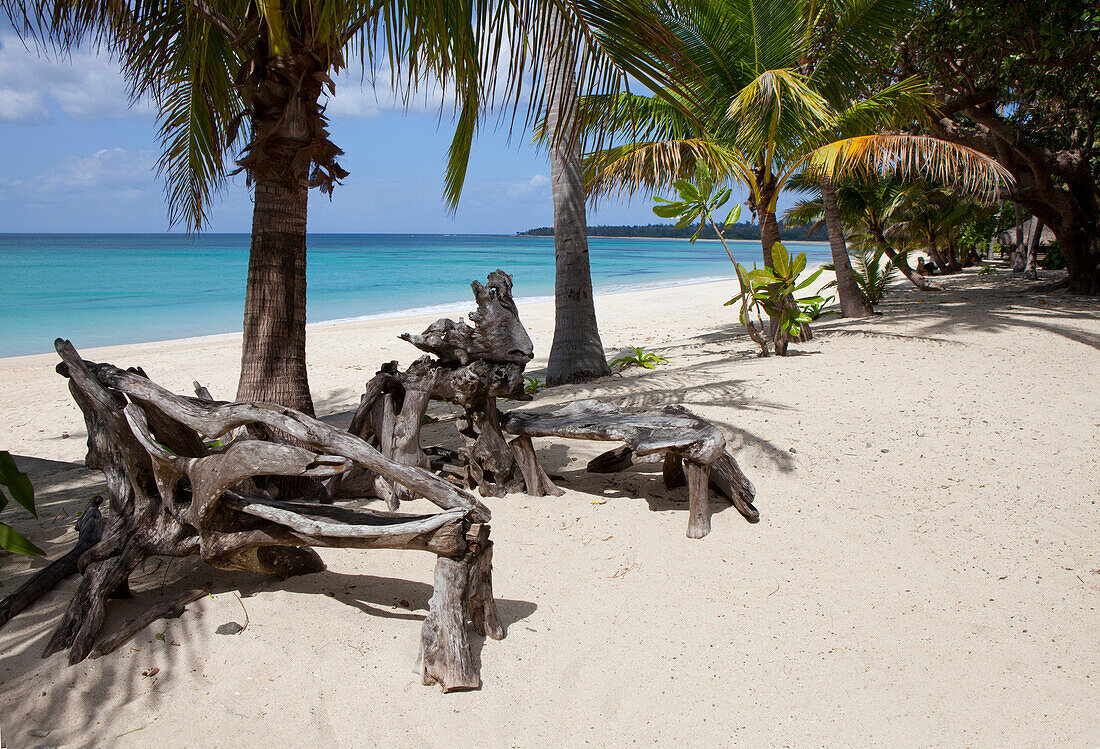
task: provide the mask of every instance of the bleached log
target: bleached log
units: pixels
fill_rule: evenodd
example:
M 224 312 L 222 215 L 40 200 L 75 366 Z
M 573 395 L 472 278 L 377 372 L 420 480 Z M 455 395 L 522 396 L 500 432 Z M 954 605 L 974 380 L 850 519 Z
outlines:
M 588 463 L 589 472 L 614 472 L 630 466 L 636 458 L 663 455 L 663 480 L 667 489 L 689 484 L 689 537 L 700 538 L 710 531 L 710 508 L 708 484 L 727 497 L 748 521 L 757 522 L 760 516 L 753 504 L 755 490 L 726 448 L 725 438 L 717 427 L 680 406 L 668 406 L 655 413 L 627 413 L 612 404 L 594 400 L 583 400 L 549 413 L 511 412 L 503 415 L 501 424 L 505 432 L 524 438 L 549 436 L 600 441 L 620 441 L 626 444 L 602 454 Z M 686 461 L 688 468 L 686 478 L 683 465 Z
M 184 612 L 186 605 L 208 594 L 208 587 L 190 591 L 176 598 L 154 605 L 126 624 L 122 630 L 111 637 L 99 642 L 91 652 L 88 657 L 95 659 L 114 652 L 144 629 L 159 619 L 169 619 L 179 617 Z

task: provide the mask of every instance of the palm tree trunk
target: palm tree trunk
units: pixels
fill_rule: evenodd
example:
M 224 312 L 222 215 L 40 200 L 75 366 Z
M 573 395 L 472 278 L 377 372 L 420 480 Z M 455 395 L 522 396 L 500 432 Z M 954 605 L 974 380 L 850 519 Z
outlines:
M 943 290 L 941 286 L 930 281 L 924 276 L 918 273 L 909 265 L 906 257 L 896 252 L 885 240 L 880 238 L 880 242 L 887 256 L 890 260 L 901 272 L 906 278 L 912 282 L 915 286 L 923 291 L 936 290 Z
M 950 267 L 939 250 L 935 237 L 929 237 L 929 243 L 928 252 L 933 261 L 942 274 L 946 274 L 952 272 Z
M 822 178 L 820 187 L 832 258 L 836 277 L 841 313 L 842 317 L 859 318 L 872 316 L 875 311 L 860 289 L 851 266 L 834 190 L 830 178 Z
M 590 380 L 611 374 L 598 331 L 594 305 L 587 237 L 586 215 L 579 141 L 575 126 L 577 103 L 576 83 L 573 76 L 572 52 L 562 45 L 565 20 L 558 15 L 547 61 L 548 85 L 550 100 L 547 113 L 547 127 L 551 137 L 550 157 L 554 218 L 555 255 L 555 331 L 548 364 L 547 383 L 553 385 Z
M 1036 257 L 1037 253 L 1045 226 L 1042 220 L 1036 217 L 1033 222 L 1033 227 L 1032 234 L 1028 242 L 1026 262 L 1024 273 L 1025 277 L 1030 280 L 1038 280 Z
M 311 415 L 314 411 L 308 384 L 305 360 L 306 256 L 307 187 L 305 180 L 279 179 L 256 176 L 252 236 L 246 293 L 241 371 L 237 395 L 238 400 L 269 402 L 290 407 Z

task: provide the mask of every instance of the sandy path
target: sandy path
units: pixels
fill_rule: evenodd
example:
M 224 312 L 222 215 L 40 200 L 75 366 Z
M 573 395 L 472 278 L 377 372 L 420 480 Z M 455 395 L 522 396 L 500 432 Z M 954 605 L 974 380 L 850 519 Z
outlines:
M 1063 294 L 1023 295 L 1006 273 L 980 278 L 968 273 L 947 280 L 949 291 L 932 297 L 901 289 L 872 321 L 825 321 L 796 357 L 759 360 L 730 324 L 727 283 L 601 297 L 598 307 L 608 353 L 635 342 L 660 351 L 673 365 L 540 394 L 536 406 L 594 394 L 631 407 L 681 402 L 724 426 L 758 492 L 762 523 L 752 526 L 724 504 L 706 540 L 686 540 L 686 489 L 665 492 L 653 465 L 610 476 L 582 472 L 597 446 L 535 441 L 550 472 L 565 475 L 566 497 L 492 499 L 497 595 L 509 637 L 481 649 L 483 690 L 451 695 L 420 686 L 412 668 L 431 577 L 431 557 L 394 552 L 323 552 L 329 572 L 282 582 L 218 573 L 185 561 L 151 563 L 134 586 L 139 596 L 110 612 L 108 630 L 157 597 L 209 579 L 215 590 L 176 621 L 155 625 L 113 656 L 68 669 L 62 657 L 37 659 L 73 581 L 0 630 L 0 722 L 6 746 L 399 746 L 520 746 L 691 742 L 696 745 L 1087 746 L 1099 744 L 1100 495 L 1100 305 Z M 5 444 L 33 474 L 45 518 L 70 519 L 97 480 L 82 467 L 83 425 L 48 356 L 0 360 Z M 320 410 L 343 424 L 366 379 L 383 360 L 415 356 L 394 334 L 423 328 L 430 318 L 315 326 L 310 329 L 311 380 Z M 197 377 L 222 396 L 234 392 L 238 340 L 222 337 L 83 352 L 90 358 L 144 366 L 154 379 L 182 391 Z M 548 351 L 552 316 L 549 304 L 520 309 L 540 352 Z M 53 552 L 72 540 L 52 524 L 34 526 L 8 509 L 2 519 L 22 525 Z M 0 558 L 5 592 L 17 585 L 30 563 Z M 242 594 L 250 625 L 237 637 L 214 634 L 219 624 L 245 619 L 234 592 Z M 50 730 L 48 738 L 30 738 L 28 729 Z

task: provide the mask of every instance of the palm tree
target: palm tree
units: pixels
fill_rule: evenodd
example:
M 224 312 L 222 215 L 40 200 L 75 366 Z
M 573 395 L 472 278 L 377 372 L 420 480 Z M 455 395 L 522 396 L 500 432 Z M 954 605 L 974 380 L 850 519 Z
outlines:
M 587 237 L 587 224 L 581 164 L 581 146 L 576 127 L 578 93 L 574 71 L 576 66 L 575 48 L 568 43 L 565 17 L 558 12 L 553 19 L 554 35 L 546 52 L 547 95 L 545 128 L 550 159 L 554 223 L 555 265 L 555 328 L 548 364 L 547 384 L 551 386 L 594 379 L 611 373 L 599 334 L 594 305 Z
M 885 178 L 870 176 L 843 180 L 834 188 L 837 210 L 842 224 L 848 232 L 865 239 L 885 254 L 892 264 L 911 282 L 921 290 L 943 290 L 939 286 L 918 273 L 909 265 L 906 252 L 897 250 L 894 240 L 898 235 L 893 226 L 904 221 L 913 199 L 914 187 L 898 177 Z M 800 200 L 784 214 L 784 221 L 790 225 L 806 225 L 822 223 L 825 217 L 823 199 L 819 197 Z
M 101 44 L 120 60 L 132 98 L 149 97 L 156 103 L 163 152 L 158 165 L 165 180 L 171 223 L 184 222 L 189 230 L 202 230 L 212 196 L 227 186 L 236 144 L 244 144 L 237 165 L 254 189 L 253 224 L 244 317 L 244 334 L 238 399 L 269 401 L 313 413 L 305 362 L 306 236 L 309 188 L 330 194 L 347 174 L 337 161 L 342 152 L 329 138 L 322 93 L 336 93 L 332 77 L 356 57 L 366 70 L 387 62 L 409 87 L 433 77 L 455 94 L 456 127 L 446 168 L 446 194 L 452 205 L 458 200 L 478 119 L 493 98 L 499 77 L 505 98 L 517 107 L 532 64 L 527 50 L 547 48 L 551 34 L 546 20 L 567 0 L 472 0 L 456 3 L 427 0 L 137 0 L 4 0 L 3 7 L 19 31 L 63 50 L 83 42 Z M 553 33 L 567 42 L 577 32 L 574 13 Z M 590 55 L 576 63 L 582 75 L 602 69 L 600 60 Z M 541 78 L 528 87 L 532 102 L 541 97 Z
M 931 100 L 925 83 L 913 77 L 871 92 L 856 84 L 867 60 L 905 26 L 912 0 L 850 0 L 826 4 L 827 13 L 811 0 L 655 0 L 653 13 L 678 41 L 678 64 L 661 64 L 646 47 L 637 44 L 620 53 L 646 60 L 663 70 L 664 90 L 653 96 L 625 94 L 584 97 L 580 118 L 585 130 L 615 134 L 623 143 L 591 152 L 585 158 L 586 185 L 594 196 L 666 189 L 677 179 L 692 174 L 696 160 L 704 160 L 717 177 L 749 187 L 749 204 L 760 221 L 764 263 L 771 266 L 771 246 L 780 238 L 775 215 L 777 198 L 792 177 L 803 174 L 819 181 L 856 173 L 896 171 L 907 174 L 948 175 L 971 192 L 991 194 L 1011 179 L 1006 171 L 978 152 L 932 138 L 882 130 L 925 115 Z M 848 265 L 842 242 L 832 243 L 839 270 Z

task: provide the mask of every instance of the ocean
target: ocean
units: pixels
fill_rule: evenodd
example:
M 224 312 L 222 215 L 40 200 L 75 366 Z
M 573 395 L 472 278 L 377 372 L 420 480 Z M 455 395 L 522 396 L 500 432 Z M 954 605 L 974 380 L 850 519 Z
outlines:
M 241 331 L 249 242 L 246 234 L 206 234 L 192 237 L 175 234 L 0 234 L 0 357 L 50 352 L 56 337 L 70 338 L 78 348 L 171 339 Z M 309 236 L 307 268 L 308 322 L 381 316 L 473 306 L 469 283 L 499 267 L 513 275 L 516 299 L 551 297 L 554 285 L 554 238 L 487 235 L 315 235 Z M 719 242 L 676 239 L 610 238 L 589 238 L 593 282 L 598 294 L 734 277 L 731 264 Z M 809 266 L 830 260 L 827 244 L 786 242 L 791 253 L 807 252 Z M 736 258 L 750 267 L 761 259 L 758 242 L 730 242 Z

